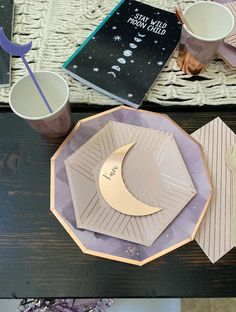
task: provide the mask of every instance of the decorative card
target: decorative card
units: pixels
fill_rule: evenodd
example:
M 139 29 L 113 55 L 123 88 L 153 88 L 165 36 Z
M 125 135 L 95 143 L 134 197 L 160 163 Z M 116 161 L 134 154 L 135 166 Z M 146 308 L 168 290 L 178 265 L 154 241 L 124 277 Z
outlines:
M 78 228 L 85 229 L 145 245 L 150 246 L 195 195 L 196 191 L 173 136 L 169 133 L 116 122 L 110 122 L 69 157 L 65 162 Z
M 126 104 L 137 108 L 141 103 L 160 72 L 172 54 L 180 38 L 181 27 L 175 14 L 132 0 L 122 0 L 115 8 L 97 28 L 65 63 L 63 67 L 72 77 L 89 86 Z
M 214 190 L 213 196 L 211 202 L 204 218 L 200 226 L 197 234 L 195 238 L 200 246 L 212 262 L 214 263 L 235 246 L 232 235 L 233 230 L 236 226 L 233 222 L 232 189 L 232 175 L 226 164 L 226 153 L 236 141 L 236 136 L 232 130 L 219 118 L 217 118 L 196 131 L 192 135 L 202 146 L 206 156 L 207 162 L 211 176 Z
M 13 13 L 13 0 L 1 0 L 0 3 L 0 27 L 2 26 L 7 37 L 11 38 L 12 33 Z M 11 56 L 3 50 L 0 45 L 0 87 L 10 86 L 11 76 Z

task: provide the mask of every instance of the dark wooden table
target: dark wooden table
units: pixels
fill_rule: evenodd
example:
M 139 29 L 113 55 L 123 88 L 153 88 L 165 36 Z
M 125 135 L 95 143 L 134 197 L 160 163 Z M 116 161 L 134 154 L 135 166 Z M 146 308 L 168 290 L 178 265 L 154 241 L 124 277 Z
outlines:
M 236 249 L 231 251 L 213 266 L 195 241 L 142 267 L 138 267 L 99 258 L 83 254 L 49 210 L 50 158 L 58 147 L 59 143 L 49 143 L 30 128 L 24 121 L 17 117 L 8 110 L 3 108 L 0 114 L 0 297 L 4 298 L 41 297 L 227 297 L 236 296 Z M 190 133 L 211 120 L 216 116 L 220 116 L 232 130 L 236 131 L 236 108 L 229 107 L 166 108 L 146 103 L 142 108 L 166 113 Z M 73 110 L 73 117 L 74 121 L 104 110 L 109 107 L 90 107 L 82 105 Z

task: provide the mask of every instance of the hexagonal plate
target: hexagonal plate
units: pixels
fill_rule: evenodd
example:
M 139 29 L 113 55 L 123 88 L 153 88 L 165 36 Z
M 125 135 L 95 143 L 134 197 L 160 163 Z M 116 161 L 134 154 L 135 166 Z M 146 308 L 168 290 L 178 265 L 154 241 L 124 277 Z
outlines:
M 88 230 L 137 243 L 150 246 L 195 195 L 196 191 L 191 180 L 176 143 L 171 133 L 111 121 L 99 131 L 81 147 L 68 157 L 65 162 L 75 213 L 78 228 Z M 101 167 L 110 155 L 119 148 L 131 143 L 136 143 L 125 157 L 123 168 L 121 164 L 115 163 L 122 171 L 125 188 L 118 188 L 114 179 L 103 178 L 107 183 L 106 187 L 111 201 L 115 197 L 114 201 L 119 208 L 122 204 L 127 214 L 122 213 L 114 209 L 109 201 L 105 201 L 100 190 L 101 186 L 98 181 Z M 129 215 L 129 209 L 132 204 L 132 198 L 129 206 L 121 192 L 128 189 L 127 201 L 130 199 L 129 193 L 133 195 L 142 209 L 142 203 L 159 208 L 161 211 L 144 216 Z M 136 200 L 134 206 L 137 211 Z M 108 167 L 112 164 L 108 163 Z
M 51 159 L 51 210 L 84 253 L 133 264 L 138 265 L 142 265 L 183 245 L 194 239 L 197 230 L 209 204 L 213 191 L 207 167 L 201 146 L 182 129 L 166 115 L 124 107 L 121 106 L 82 120 L 78 123 L 70 134 Z M 119 239 L 85 230 L 79 230 L 76 225 L 75 215 L 69 186 L 65 166 L 63 161 L 73 153 L 111 120 L 172 133 L 197 191 L 197 195 L 192 199 L 174 220 L 162 233 L 154 243 L 149 247 L 129 242 Z

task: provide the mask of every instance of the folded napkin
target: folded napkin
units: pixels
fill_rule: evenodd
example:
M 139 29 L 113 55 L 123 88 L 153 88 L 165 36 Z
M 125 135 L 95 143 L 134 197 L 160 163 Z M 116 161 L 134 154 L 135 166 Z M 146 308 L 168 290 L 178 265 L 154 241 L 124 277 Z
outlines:
M 232 191 L 232 174 L 226 165 L 225 158 L 226 151 L 230 148 L 232 144 L 236 143 L 236 136 L 232 130 L 219 118 L 217 118 L 196 131 L 191 136 L 195 139 L 202 145 L 206 158 L 212 181 L 214 192 L 212 199 L 202 223 L 200 226 L 195 238 L 197 242 L 211 261 L 213 264 L 234 247 L 232 239 L 232 228 L 236 226 L 233 222 Z
M 232 2 L 230 2 L 225 4 L 226 7 L 233 13 L 235 20 L 235 24 L 233 29 L 231 33 L 225 38 L 224 42 L 236 48 L 236 1 Z

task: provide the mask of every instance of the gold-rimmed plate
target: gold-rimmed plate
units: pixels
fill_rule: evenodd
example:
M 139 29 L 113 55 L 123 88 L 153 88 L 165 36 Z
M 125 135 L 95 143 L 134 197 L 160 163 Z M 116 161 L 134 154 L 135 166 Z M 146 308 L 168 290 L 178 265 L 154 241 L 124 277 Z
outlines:
M 51 160 L 51 210 L 83 252 L 89 254 L 109 259 L 137 265 L 142 265 L 167 253 L 193 240 L 206 211 L 213 192 L 209 174 L 201 146 L 189 135 L 171 119 L 165 115 L 121 106 L 82 120 L 77 124 L 71 133 L 60 147 Z M 161 234 L 150 247 L 86 230 L 81 230 L 77 228 L 76 219 L 67 176 L 64 161 L 86 142 L 111 120 L 129 124 L 171 133 L 174 137 L 197 192 L 193 198 L 178 215 L 174 220 Z

